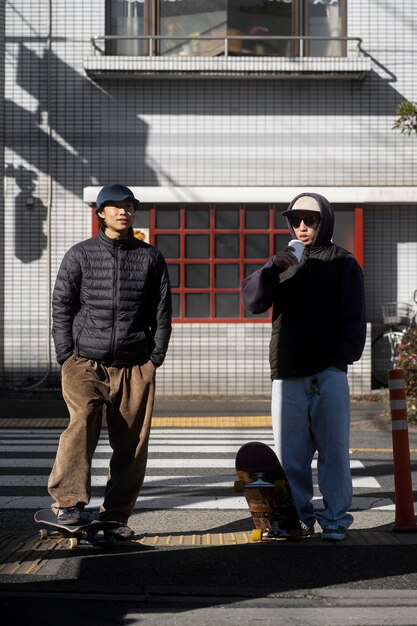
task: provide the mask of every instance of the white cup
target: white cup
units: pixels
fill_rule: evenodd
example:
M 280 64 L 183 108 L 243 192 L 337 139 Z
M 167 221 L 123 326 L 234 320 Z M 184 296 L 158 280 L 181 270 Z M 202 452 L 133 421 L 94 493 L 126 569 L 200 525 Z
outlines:
M 305 246 L 305 244 L 301 241 L 297 239 L 292 239 L 288 244 L 288 246 L 290 246 L 295 249 L 292 252 L 296 257 L 298 261 L 299 262 L 302 256 Z

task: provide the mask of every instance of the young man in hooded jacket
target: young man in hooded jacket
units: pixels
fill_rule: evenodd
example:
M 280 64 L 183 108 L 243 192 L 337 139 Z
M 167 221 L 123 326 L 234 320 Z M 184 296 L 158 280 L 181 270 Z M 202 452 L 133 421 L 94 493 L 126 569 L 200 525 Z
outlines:
M 100 508 L 99 519 L 119 521 L 123 524 L 115 532 L 124 537 L 130 537 L 134 532 L 127 524 L 144 479 L 154 398 L 155 370 L 163 363 L 171 334 L 171 296 L 167 267 L 162 255 L 156 248 L 134 237 L 132 226 L 135 212 L 139 203 L 130 189 L 121 184 L 104 186 L 97 196 L 96 211 L 100 224 L 99 234 L 73 246 L 65 255 L 58 273 L 53 294 L 53 335 L 58 363 L 62 366 L 62 392 L 70 414 L 70 423 L 61 436 L 55 462 L 48 483 L 48 491 L 55 501 L 52 507 L 59 522 L 70 525 L 79 523 L 84 507 L 90 502 L 92 457 L 99 439 L 104 407 L 106 412 L 109 439 L 112 453 L 103 503 Z
M 272 385 L 272 419 L 275 449 L 288 478 L 304 534 L 313 534 L 316 519 L 321 526 L 323 540 L 343 540 L 353 519 L 350 513 L 352 490 L 349 455 L 350 401 L 346 367 L 360 358 L 365 344 L 366 328 L 363 272 L 352 254 L 333 243 L 334 211 L 326 198 L 314 193 L 303 193 L 295 198 L 284 213 L 292 236 L 304 243 L 304 251 L 299 263 L 291 247 L 274 256 L 261 268 L 242 282 L 244 306 L 253 313 L 261 313 L 273 306 L 272 335 L 270 345 L 270 358 Z M 313 509 L 313 487 L 311 466 L 314 453 L 318 453 L 317 466 L 319 488 L 323 497 L 323 509 Z

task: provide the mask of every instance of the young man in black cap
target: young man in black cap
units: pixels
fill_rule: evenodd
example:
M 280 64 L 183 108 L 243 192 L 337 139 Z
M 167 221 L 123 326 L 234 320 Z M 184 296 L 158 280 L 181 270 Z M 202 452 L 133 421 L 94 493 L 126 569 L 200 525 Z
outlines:
M 91 462 L 100 434 L 104 406 L 106 410 L 109 439 L 112 453 L 103 503 L 100 508 L 99 519 L 120 521 L 123 525 L 114 532 L 126 538 L 134 534 L 127 524 L 144 479 L 154 398 L 155 370 L 163 363 L 171 334 L 171 296 L 167 268 L 162 255 L 156 248 L 134 237 L 132 226 L 135 212 L 139 203 L 130 189 L 122 185 L 114 184 L 102 188 L 96 199 L 96 213 L 101 225 L 97 236 L 75 245 L 66 253 L 58 272 L 53 295 L 53 335 L 58 363 L 62 366 L 62 392 L 70 414 L 70 423 L 61 436 L 55 462 L 48 483 L 48 491 L 55 501 L 52 507 L 61 523 L 77 524 L 91 496 Z
M 295 198 L 284 213 L 291 235 L 305 246 L 299 261 L 290 247 L 272 257 L 265 266 L 247 278 L 243 284 L 243 299 L 245 307 L 254 313 L 261 313 L 273 306 L 272 336 L 270 346 L 272 389 L 272 419 L 275 448 L 289 481 L 304 533 L 311 534 L 317 519 L 323 530 L 322 539 L 335 541 L 344 539 L 353 519 L 350 513 L 352 494 L 349 453 L 350 401 L 346 367 L 360 358 L 365 344 L 366 329 L 363 273 L 353 255 L 333 243 L 334 212 L 326 198 L 314 193 L 304 193 Z M 318 486 L 323 496 L 323 509 L 313 509 L 312 458 L 317 451 Z

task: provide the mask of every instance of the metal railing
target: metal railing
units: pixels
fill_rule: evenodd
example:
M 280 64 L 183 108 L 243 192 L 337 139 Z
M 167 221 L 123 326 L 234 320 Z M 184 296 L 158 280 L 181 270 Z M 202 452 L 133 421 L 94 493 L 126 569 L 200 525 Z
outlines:
M 306 54 L 306 43 L 327 41 L 334 42 L 356 42 L 355 51 L 358 58 L 362 51 L 362 38 L 358 37 L 334 36 L 273 36 L 239 35 L 234 34 L 222 36 L 204 36 L 190 35 L 189 37 L 181 36 L 137 35 L 101 35 L 92 37 L 91 42 L 95 52 L 105 55 L 110 54 L 97 44 L 100 42 L 120 42 L 133 41 L 144 42 L 146 51 L 143 55 L 137 54 L 131 56 L 165 56 L 165 54 L 160 52 L 160 42 L 188 42 L 189 52 L 176 55 L 171 53 L 167 56 L 200 56 L 198 49 L 200 42 L 210 41 L 223 41 L 223 53 L 226 58 L 231 52 L 235 55 L 241 53 L 230 50 L 230 42 L 250 41 L 261 46 L 266 42 L 298 42 L 298 46 L 293 46 L 290 54 L 281 54 L 277 52 L 269 51 L 264 54 L 254 52 L 254 56 L 306 57 L 311 55 Z M 341 58 L 349 56 L 346 50 L 344 54 L 336 55 Z M 240 54 L 248 55 L 246 51 Z

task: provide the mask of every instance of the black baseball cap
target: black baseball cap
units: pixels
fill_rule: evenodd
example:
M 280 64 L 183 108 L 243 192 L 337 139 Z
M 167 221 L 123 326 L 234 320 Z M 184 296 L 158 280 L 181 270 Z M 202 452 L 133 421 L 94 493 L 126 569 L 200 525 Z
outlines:
M 113 184 L 111 185 L 107 185 L 102 188 L 98 194 L 96 200 L 96 211 L 100 210 L 107 204 L 111 202 L 119 202 L 123 201 L 128 200 L 132 201 L 134 205 L 134 209 L 137 210 L 140 201 L 136 199 L 131 189 L 123 185 L 119 184 Z

